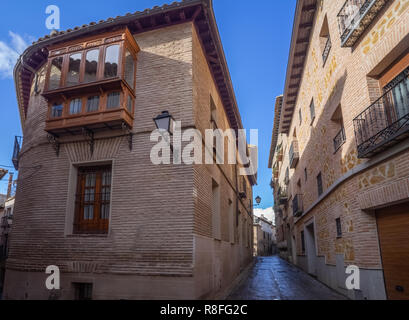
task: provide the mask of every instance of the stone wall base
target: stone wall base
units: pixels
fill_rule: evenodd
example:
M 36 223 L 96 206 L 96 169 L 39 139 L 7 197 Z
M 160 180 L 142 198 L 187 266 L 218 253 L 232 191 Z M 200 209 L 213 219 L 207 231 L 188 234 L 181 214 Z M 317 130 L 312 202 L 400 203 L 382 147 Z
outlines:
M 345 285 L 347 276 L 346 272 L 346 268 L 343 255 L 337 255 L 336 259 L 337 263 L 336 266 L 325 264 L 325 257 L 316 257 L 316 278 L 318 280 L 339 293 L 353 300 L 361 300 L 365 299 L 370 300 L 386 300 L 386 296 L 383 273 L 382 269 L 360 269 L 360 290 L 347 290 Z M 297 256 L 297 266 L 300 267 L 303 271 L 308 272 L 308 261 L 306 256 Z

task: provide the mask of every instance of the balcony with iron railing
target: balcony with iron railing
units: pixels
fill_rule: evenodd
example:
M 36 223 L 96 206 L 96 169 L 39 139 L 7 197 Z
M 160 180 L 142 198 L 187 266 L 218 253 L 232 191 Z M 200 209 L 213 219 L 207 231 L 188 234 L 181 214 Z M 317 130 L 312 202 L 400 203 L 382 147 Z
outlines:
M 19 154 L 21 150 L 22 142 L 22 137 L 20 136 L 15 136 L 13 153 L 12 158 L 12 162 L 14 166 L 15 170 L 18 170 L 19 164 Z
M 298 141 L 296 140 L 294 140 L 291 145 L 290 147 L 289 154 L 290 164 L 290 168 L 292 169 L 296 168 L 297 165 L 299 160 L 299 156 Z
M 286 205 L 288 201 L 288 193 L 286 188 L 280 188 L 279 193 L 278 191 L 278 196 L 279 204 L 282 205 Z
M 288 185 L 290 181 L 289 172 L 289 168 L 287 168 L 286 171 L 284 181 L 285 184 Z
M 303 207 L 303 196 L 300 194 L 296 194 L 298 195 L 295 195 L 292 202 L 293 214 L 296 217 L 298 217 L 302 215 L 304 210 Z
M 274 179 L 278 179 L 279 177 L 279 168 L 277 164 L 276 164 L 273 169 L 273 175 Z
M 278 150 L 277 153 L 277 160 L 278 162 L 282 162 L 283 160 L 283 152 L 282 148 Z
M 377 154 L 409 137 L 409 67 L 390 84 L 384 94 L 354 119 L 354 128 L 359 158 L 369 158 Z
M 0 221 L 0 228 L 3 229 L 7 228 L 8 226 L 7 218 L 4 216 L 3 216 Z
M 11 227 L 13 219 L 13 215 L 6 215 L 2 217 L 0 223 L 0 228 L 3 229 L 7 229 Z
M 332 45 L 331 38 L 328 36 L 324 49 L 322 55 L 323 60 L 323 64 L 324 66 L 327 60 L 332 47 Z
M 344 127 L 342 127 L 338 134 L 337 134 L 333 140 L 334 146 L 334 152 L 336 153 L 346 141 L 346 136 Z
M 362 35 L 366 29 L 372 22 L 389 0 L 346 0 L 338 15 L 338 22 L 341 39 L 341 47 L 352 47 Z

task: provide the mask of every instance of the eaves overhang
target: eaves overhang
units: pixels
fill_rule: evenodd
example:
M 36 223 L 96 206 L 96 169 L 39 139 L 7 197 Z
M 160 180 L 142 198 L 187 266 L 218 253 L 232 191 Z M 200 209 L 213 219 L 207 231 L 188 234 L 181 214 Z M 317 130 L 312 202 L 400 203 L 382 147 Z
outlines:
M 288 134 L 291 124 L 296 105 L 303 76 L 305 65 L 310 43 L 311 33 L 314 25 L 314 21 L 318 5 L 317 0 L 297 0 L 297 4 L 296 9 L 293 27 L 292 36 L 288 61 L 286 77 L 283 100 L 283 105 L 280 117 L 280 128 L 278 132 Z
M 269 158 L 268 168 L 271 169 L 273 165 L 273 163 L 274 155 L 278 140 L 279 133 L 280 118 L 282 107 L 283 99 L 283 95 L 279 95 L 281 96 L 276 97 L 275 108 L 274 125 L 272 135 L 272 140 L 270 149 Z

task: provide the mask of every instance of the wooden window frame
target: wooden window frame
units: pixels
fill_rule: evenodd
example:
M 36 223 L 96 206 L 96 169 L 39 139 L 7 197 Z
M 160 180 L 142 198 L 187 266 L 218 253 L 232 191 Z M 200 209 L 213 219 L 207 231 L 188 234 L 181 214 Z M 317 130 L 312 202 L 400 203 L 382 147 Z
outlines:
M 135 92 L 136 75 L 137 65 L 137 53 L 141 50 L 128 29 L 122 30 L 85 38 L 81 40 L 68 42 L 63 45 L 50 47 L 50 53 L 46 71 L 45 88 L 45 92 L 77 87 L 116 78 L 121 78 L 133 93 Z M 106 49 L 114 45 L 119 45 L 118 68 L 117 77 L 104 78 L 104 73 L 106 53 Z M 99 50 L 98 66 L 97 70 L 96 81 L 84 82 L 86 53 L 94 50 Z M 78 85 L 70 86 L 65 85 L 69 68 L 69 57 L 74 54 L 81 54 L 80 74 Z M 59 57 L 63 58 L 59 88 L 49 90 L 49 80 L 52 60 Z M 124 78 L 125 72 L 125 55 L 127 49 L 134 57 L 134 87 L 127 83 Z
M 102 201 L 103 202 L 111 207 L 112 195 L 112 165 L 103 165 L 99 166 L 79 167 L 77 175 L 77 185 L 75 199 L 74 234 L 107 234 L 109 227 L 109 219 L 100 219 Z M 93 219 L 84 219 L 85 194 L 86 184 L 87 173 L 94 173 L 96 174 L 94 190 L 94 201 L 86 201 L 89 203 L 93 203 Z M 111 178 L 110 185 L 102 185 L 102 177 L 103 173 L 110 171 Z M 102 188 L 109 186 L 109 202 L 101 200 Z
M 340 217 L 339 217 L 335 219 L 336 225 L 336 230 L 337 238 L 342 238 L 343 234 L 342 229 L 342 222 Z
M 84 115 L 88 115 L 97 114 L 101 112 L 108 112 L 117 110 L 123 108 L 131 117 L 134 112 L 135 97 L 127 90 L 123 91 L 119 89 L 111 89 L 113 90 L 108 90 L 102 93 L 98 92 L 86 94 L 77 94 L 72 96 L 61 102 L 63 108 L 62 117 L 52 117 L 52 108 L 57 100 L 49 104 L 49 110 L 47 118 L 53 120 L 64 118 L 76 118 L 81 117 Z M 114 92 L 120 92 L 120 103 L 118 107 L 114 108 L 107 108 L 107 103 L 108 95 Z M 86 107 L 87 99 L 93 96 L 100 96 L 99 106 L 98 110 L 89 112 L 86 111 Z M 74 114 L 70 114 L 70 105 L 71 101 L 76 99 L 80 99 L 82 104 L 81 112 Z M 127 99 L 129 95 L 132 100 L 132 112 L 129 111 L 127 107 Z

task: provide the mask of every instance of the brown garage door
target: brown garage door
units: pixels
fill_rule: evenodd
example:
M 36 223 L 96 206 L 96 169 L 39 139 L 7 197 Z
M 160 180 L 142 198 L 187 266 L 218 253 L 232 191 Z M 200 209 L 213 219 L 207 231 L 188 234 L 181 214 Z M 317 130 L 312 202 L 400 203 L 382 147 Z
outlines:
M 377 211 L 377 219 L 380 242 L 386 287 L 388 298 L 396 300 L 401 299 L 409 300 L 409 204 L 406 204 Z

